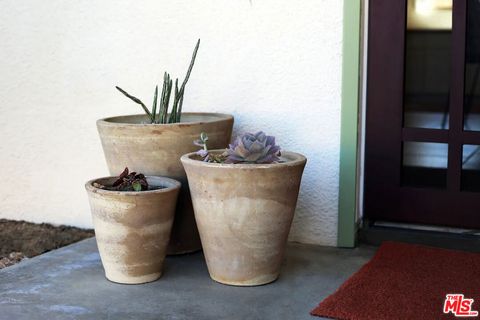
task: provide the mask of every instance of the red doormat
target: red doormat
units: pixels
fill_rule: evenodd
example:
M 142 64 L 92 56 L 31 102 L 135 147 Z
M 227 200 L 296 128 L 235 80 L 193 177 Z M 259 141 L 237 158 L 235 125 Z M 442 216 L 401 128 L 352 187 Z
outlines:
M 480 254 L 449 250 L 409 244 L 390 242 L 385 242 L 378 250 L 374 257 L 356 273 L 351 277 L 334 293 L 321 302 L 311 313 L 312 315 L 345 320 L 420 319 L 424 320 L 435 319 L 455 319 L 454 311 L 458 311 L 457 316 L 469 308 L 458 308 L 459 305 L 466 305 L 470 303 L 464 299 L 474 299 L 471 307 L 471 311 L 480 311 Z M 464 294 L 463 303 L 457 304 L 458 296 L 450 298 L 447 307 L 449 314 L 443 314 L 447 294 Z M 461 319 L 480 319 L 480 317 L 461 317 Z

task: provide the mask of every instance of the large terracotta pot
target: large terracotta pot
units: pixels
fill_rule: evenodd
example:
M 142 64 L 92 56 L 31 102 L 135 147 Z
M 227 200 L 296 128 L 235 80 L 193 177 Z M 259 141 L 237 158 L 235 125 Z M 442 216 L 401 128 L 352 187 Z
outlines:
M 135 284 L 153 281 L 160 278 L 174 218 L 177 199 L 180 189 L 180 182 L 168 178 L 147 176 L 147 180 L 150 186 L 163 187 L 160 189 L 136 192 L 132 191 L 112 191 L 98 188 L 94 186 L 94 181 L 103 185 L 110 185 L 118 178 L 114 177 L 101 178 L 89 181 L 85 186 L 89 197 L 98 248 L 107 279 L 114 282 L 130 284 Z
M 289 152 L 281 152 L 284 163 L 266 164 L 223 164 L 203 162 L 193 153 L 182 156 L 181 160 L 186 171 L 192 196 L 195 215 L 209 272 L 212 279 L 218 282 L 231 285 L 248 286 L 265 284 L 274 281 L 279 275 L 289 232 L 294 215 L 303 170 L 307 159 L 300 154 Z
M 118 175 L 127 167 L 132 171 L 140 172 L 147 175 L 167 176 L 182 182 L 182 189 L 180 193 L 178 205 L 168 251 L 169 254 L 177 254 L 191 252 L 201 249 L 201 245 L 193 213 L 190 194 L 185 173 L 179 159 L 184 154 L 198 150 L 198 146 L 193 145 L 193 141 L 198 138 L 201 132 L 207 132 L 209 139 L 209 148 L 225 148 L 230 141 L 234 119 L 231 115 L 215 113 L 182 113 L 182 123 L 170 124 L 146 124 L 147 120 L 146 115 L 121 116 L 98 120 L 97 125 L 110 174 Z

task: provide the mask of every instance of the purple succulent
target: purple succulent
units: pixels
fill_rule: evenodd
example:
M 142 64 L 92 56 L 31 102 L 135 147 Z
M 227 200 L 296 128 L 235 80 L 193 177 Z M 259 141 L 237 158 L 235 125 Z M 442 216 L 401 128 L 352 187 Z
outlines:
M 225 163 L 256 163 L 260 164 L 265 163 L 273 163 L 279 161 L 280 151 L 280 147 L 275 144 L 275 137 L 271 136 L 267 136 L 264 132 L 261 131 L 254 134 L 248 133 L 241 136 L 237 137 L 233 144 L 230 144 L 227 150 L 227 158 Z
M 134 172 L 130 172 L 127 166 L 117 179 L 112 185 L 110 190 L 127 191 L 144 191 L 149 189 L 148 183 L 144 174 Z
M 208 162 L 210 157 L 209 156 L 209 152 L 207 146 L 208 137 L 206 133 L 201 131 L 200 138 L 196 140 L 195 139 L 193 143 L 194 145 L 202 147 L 203 148 L 199 150 L 195 153 L 198 155 L 202 158 L 203 158 L 203 161 Z

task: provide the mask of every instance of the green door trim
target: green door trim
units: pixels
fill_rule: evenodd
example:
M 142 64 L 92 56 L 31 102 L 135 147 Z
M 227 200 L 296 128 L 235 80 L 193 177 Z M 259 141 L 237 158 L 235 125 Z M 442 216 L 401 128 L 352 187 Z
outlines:
M 338 233 L 337 240 L 337 246 L 342 247 L 354 247 L 356 240 L 356 229 L 357 223 L 356 214 L 357 192 L 357 167 L 359 103 L 360 65 L 361 11 L 361 0 L 344 0 L 343 17 L 343 41 L 341 110 L 340 164 L 339 177 Z

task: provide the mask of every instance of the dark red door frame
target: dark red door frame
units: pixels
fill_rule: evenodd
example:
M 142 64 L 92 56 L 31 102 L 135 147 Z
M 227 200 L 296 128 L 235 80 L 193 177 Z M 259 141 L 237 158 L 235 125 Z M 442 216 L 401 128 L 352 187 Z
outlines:
M 449 130 L 414 128 L 403 128 L 406 12 L 407 4 L 406 0 L 387 1 L 383 0 L 370 0 L 369 6 L 366 129 L 365 158 L 364 215 L 367 219 L 430 224 L 461 227 L 480 228 L 480 193 L 460 191 L 462 166 L 462 144 L 480 144 L 480 132 L 463 131 L 463 111 L 465 64 L 465 45 L 467 1 L 453 0 L 453 16 Z M 447 179 L 447 187 L 443 189 L 436 189 L 405 187 L 401 185 L 402 155 L 402 141 L 440 142 L 449 144 Z

